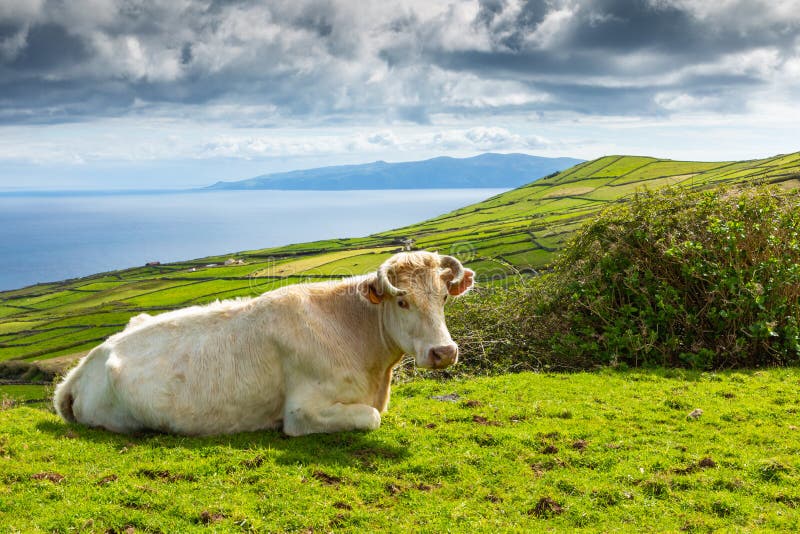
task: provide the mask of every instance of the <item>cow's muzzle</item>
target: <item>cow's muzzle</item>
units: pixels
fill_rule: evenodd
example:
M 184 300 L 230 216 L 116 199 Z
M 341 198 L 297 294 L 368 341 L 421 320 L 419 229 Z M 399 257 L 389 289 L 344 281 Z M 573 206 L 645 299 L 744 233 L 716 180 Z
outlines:
M 445 368 L 457 362 L 458 358 L 458 346 L 455 344 L 449 344 L 436 347 L 432 347 L 428 352 L 428 363 L 427 367 L 438 369 Z

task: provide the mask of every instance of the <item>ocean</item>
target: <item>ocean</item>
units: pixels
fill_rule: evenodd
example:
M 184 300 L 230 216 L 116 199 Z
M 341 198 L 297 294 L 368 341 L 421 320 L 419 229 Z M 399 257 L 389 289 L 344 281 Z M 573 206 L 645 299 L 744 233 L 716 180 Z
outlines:
M 418 222 L 498 194 L 503 189 L 336 191 L 228 191 L 0 193 L 0 290 L 13 289 L 41 282 L 50 282 L 145 264 L 152 261 L 169 262 L 315 240 L 363 236 Z

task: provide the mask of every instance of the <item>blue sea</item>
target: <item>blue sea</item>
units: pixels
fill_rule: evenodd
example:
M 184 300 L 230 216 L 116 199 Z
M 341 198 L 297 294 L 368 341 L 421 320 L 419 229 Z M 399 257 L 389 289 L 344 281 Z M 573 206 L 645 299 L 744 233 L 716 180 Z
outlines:
M 145 264 L 151 261 L 169 262 L 321 239 L 363 236 L 417 222 L 487 198 L 503 191 L 496 189 L 477 189 L 427 190 L 341 191 L 254 191 L 96 192 L 0 193 L 0 290 L 14 289 L 36 283 L 54 281 Z

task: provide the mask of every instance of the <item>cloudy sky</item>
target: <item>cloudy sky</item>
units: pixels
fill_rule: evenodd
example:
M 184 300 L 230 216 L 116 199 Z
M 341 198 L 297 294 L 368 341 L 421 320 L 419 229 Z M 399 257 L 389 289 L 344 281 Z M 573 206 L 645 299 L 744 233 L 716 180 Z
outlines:
M 56 187 L 181 187 L 249 177 L 261 173 L 331 164 L 412 160 L 440 155 L 463 156 L 492 151 L 589 158 L 620 153 L 703 160 L 744 159 L 800 150 L 800 0 L 276 0 L 267 2 L 218 0 L 0 0 L 0 189 Z

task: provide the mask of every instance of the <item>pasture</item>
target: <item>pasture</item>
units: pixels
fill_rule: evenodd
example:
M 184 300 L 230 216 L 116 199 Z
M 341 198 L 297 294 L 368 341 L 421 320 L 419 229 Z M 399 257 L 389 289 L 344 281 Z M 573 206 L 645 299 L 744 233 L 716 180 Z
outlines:
M 722 183 L 778 182 L 796 187 L 800 164 L 799 153 L 758 160 L 735 162 L 685 162 L 633 156 L 609 156 L 590 161 L 487 200 L 411 226 L 361 238 L 320 241 L 259 250 L 244 251 L 164 265 L 138 267 L 72 280 L 38 285 L 0 293 L 0 360 L 36 361 L 86 351 L 111 334 L 122 329 L 130 317 L 142 312 L 157 313 L 185 306 L 240 296 L 254 296 L 281 285 L 360 274 L 373 269 L 392 253 L 402 248 L 404 239 L 413 239 L 413 247 L 453 254 L 478 273 L 480 283 L 489 284 L 521 272 L 546 269 L 571 235 L 605 207 L 624 200 L 638 190 L 677 183 L 696 188 Z M 242 264 L 224 265 L 226 259 L 240 259 Z
M 381 429 L 373 432 L 287 438 L 273 431 L 208 438 L 186 438 L 155 434 L 124 436 L 65 424 L 43 407 L 19 406 L 0 411 L 0 530 L 30 532 L 351 531 L 635 531 L 797 531 L 800 527 L 800 393 L 800 370 L 774 369 L 754 372 L 625 371 L 567 374 L 521 374 L 447 381 L 419 380 L 397 386 Z
M 38 380 L 123 327 L 131 316 L 237 296 L 253 296 L 281 285 L 358 274 L 372 269 L 412 238 L 415 246 L 453 254 L 478 272 L 482 288 L 451 307 L 451 331 L 465 350 L 455 374 L 400 369 L 391 405 L 380 430 L 289 438 L 273 431 L 194 439 L 155 434 L 124 436 L 63 423 L 42 400 L 50 394 L 49 386 L 0 385 L 0 532 L 115 532 L 268 531 L 286 532 L 439 531 L 800 531 L 800 372 L 797 368 L 717 372 L 607 369 L 588 373 L 523 373 L 475 378 L 476 372 L 499 373 L 520 368 L 514 352 L 486 361 L 486 349 L 523 348 L 534 336 L 520 337 L 501 304 L 518 307 L 512 298 L 495 302 L 492 289 L 523 272 L 548 268 L 566 240 L 607 206 L 628 200 L 634 192 L 678 182 L 697 189 L 720 183 L 776 183 L 796 188 L 800 159 L 797 154 L 747 162 L 697 163 L 611 155 L 417 225 L 363 238 L 306 243 L 119 271 L 0 293 L 0 360 Z M 497 306 L 492 340 L 469 334 L 469 316 L 492 322 L 480 303 Z M 25 362 L 36 362 L 41 368 L 24 368 Z

